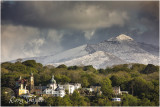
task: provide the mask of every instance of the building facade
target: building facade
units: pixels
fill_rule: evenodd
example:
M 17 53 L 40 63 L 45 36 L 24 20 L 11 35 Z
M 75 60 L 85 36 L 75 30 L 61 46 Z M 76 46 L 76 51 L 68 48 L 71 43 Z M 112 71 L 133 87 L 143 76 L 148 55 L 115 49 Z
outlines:
M 128 94 L 128 91 L 122 91 L 120 90 L 120 86 L 116 87 L 117 86 L 113 87 L 113 94 L 116 95 Z
M 28 94 L 29 92 L 29 90 L 27 90 L 27 80 L 26 79 L 22 79 L 20 75 L 20 77 L 18 81 L 16 81 L 16 92 L 18 96 L 25 95 L 23 94 Z
M 50 84 L 47 85 L 47 87 L 43 92 L 43 94 L 49 95 L 56 96 L 64 97 L 65 95 L 65 89 L 58 86 L 57 86 L 56 82 L 54 78 L 54 76 L 53 74 L 51 81 L 50 80 Z

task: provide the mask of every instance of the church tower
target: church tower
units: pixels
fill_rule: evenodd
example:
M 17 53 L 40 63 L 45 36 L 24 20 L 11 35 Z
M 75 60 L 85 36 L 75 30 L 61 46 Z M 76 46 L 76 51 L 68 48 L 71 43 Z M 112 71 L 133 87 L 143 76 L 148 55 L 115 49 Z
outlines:
M 50 81 L 49 87 L 54 90 L 57 88 L 56 80 L 54 79 L 54 75 L 52 75 L 52 79 Z
M 31 73 L 30 82 L 30 93 L 33 93 L 34 91 L 34 80 L 33 73 Z

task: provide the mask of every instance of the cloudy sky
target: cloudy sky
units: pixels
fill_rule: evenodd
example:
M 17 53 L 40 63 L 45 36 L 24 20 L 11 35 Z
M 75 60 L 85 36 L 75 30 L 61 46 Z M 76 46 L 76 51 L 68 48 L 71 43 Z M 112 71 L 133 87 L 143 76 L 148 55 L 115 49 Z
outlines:
M 115 37 L 121 34 L 125 34 L 131 36 L 135 41 L 156 45 L 158 46 L 159 42 L 159 5 L 158 1 L 145 1 L 141 2 L 137 1 L 111 1 L 90 1 L 86 2 L 82 1 L 77 2 L 73 1 L 49 1 L 45 2 L 41 1 L 19 1 L 17 2 L 2 2 L 1 7 L 1 57 L 2 61 L 6 61 L 21 58 L 29 57 L 42 56 L 54 54 L 72 48 L 85 44 L 96 43 L 103 41 L 112 37 Z

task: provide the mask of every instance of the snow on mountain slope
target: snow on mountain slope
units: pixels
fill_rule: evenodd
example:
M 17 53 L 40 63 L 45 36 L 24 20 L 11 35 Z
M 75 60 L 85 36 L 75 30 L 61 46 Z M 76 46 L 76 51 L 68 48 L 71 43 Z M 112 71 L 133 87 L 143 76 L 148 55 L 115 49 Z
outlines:
M 45 56 L 39 57 L 25 58 L 21 61 L 30 60 L 36 60 L 36 61 L 45 65 L 46 65 L 50 63 L 63 62 L 64 61 L 73 59 L 79 57 L 83 56 L 88 54 L 88 53 L 85 49 L 87 45 L 83 45 L 72 49 L 70 49 L 61 53 L 54 55 Z M 14 61 L 16 60 L 12 61 L 12 62 L 16 62 Z
M 119 35 L 119 36 L 108 39 L 108 41 L 132 41 L 134 40 L 130 37 L 124 34 L 123 34 Z
M 115 38 L 112 38 L 106 41 L 96 44 L 91 45 L 87 45 L 86 50 L 90 52 L 90 53 L 94 51 L 102 51 L 111 53 L 116 56 L 127 62 L 134 63 L 139 63 L 146 64 L 150 63 L 158 65 L 158 60 L 159 60 L 157 56 L 154 55 L 148 51 L 146 51 L 147 49 L 145 50 L 141 48 L 143 46 L 141 46 L 131 38 L 127 36 L 121 35 Z
M 60 62 L 73 59 L 79 57 L 89 54 L 88 53 L 85 49 L 86 47 L 86 45 L 82 45 L 82 46 L 77 47 L 63 52 L 58 54 L 51 57 L 48 57 L 46 58 L 44 63 L 47 63 L 45 64 L 50 63 Z
M 60 63 L 56 63 L 53 65 L 57 66 L 61 64 L 64 64 L 68 66 L 79 65 L 79 66 L 82 65 L 93 65 L 93 67 L 97 69 L 100 68 L 107 68 L 105 67 L 115 65 L 122 64 L 128 63 L 115 56 L 109 53 L 101 51 L 98 51 L 92 54 L 86 55 L 79 58 L 76 58 L 72 60 L 67 61 Z
M 147 63 L 158 65 L 159 63 L 159 59 L 158 55 L 159 51 L 159 48 L 152 45 L 142 43 L 138 43 L 128 36 L 123 34 L 120 35 L 116 37 L 112 38 L 111 38 L 100 43 L 94 44 L 89 44 L 80 46 L 63 52 L 55 55 L 44 56 L 40 57 L 28 58 L 23 59 L 23 61 L 26 60 L 30 60 L 32 59 L 37 61 L 38 62 L 44 64 L 42 65 L 47 65 L 49 64 L 57 66 L 60 64 L 73 65 L 92 65 L 97 68 L 105 68 L 106 66 L 110 66 L 115 64 L 128 63 L 136 63 L 149 64 Z

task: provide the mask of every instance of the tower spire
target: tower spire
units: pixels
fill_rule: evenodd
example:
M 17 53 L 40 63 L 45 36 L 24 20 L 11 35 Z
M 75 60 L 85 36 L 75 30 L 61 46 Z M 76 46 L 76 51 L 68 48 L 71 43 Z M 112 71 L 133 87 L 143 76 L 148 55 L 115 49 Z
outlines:
M 19 80 L 21 80 L 21 76 L 20 75 Z
M 56 85 L 56 82 L 54 78 L 54 75 L 52 75 L 51 83 L 55 83 Z
M 33 73 L 31 73 L 30 82 L 30 92 L 33 93 L 34 91 L 34 78 Z

